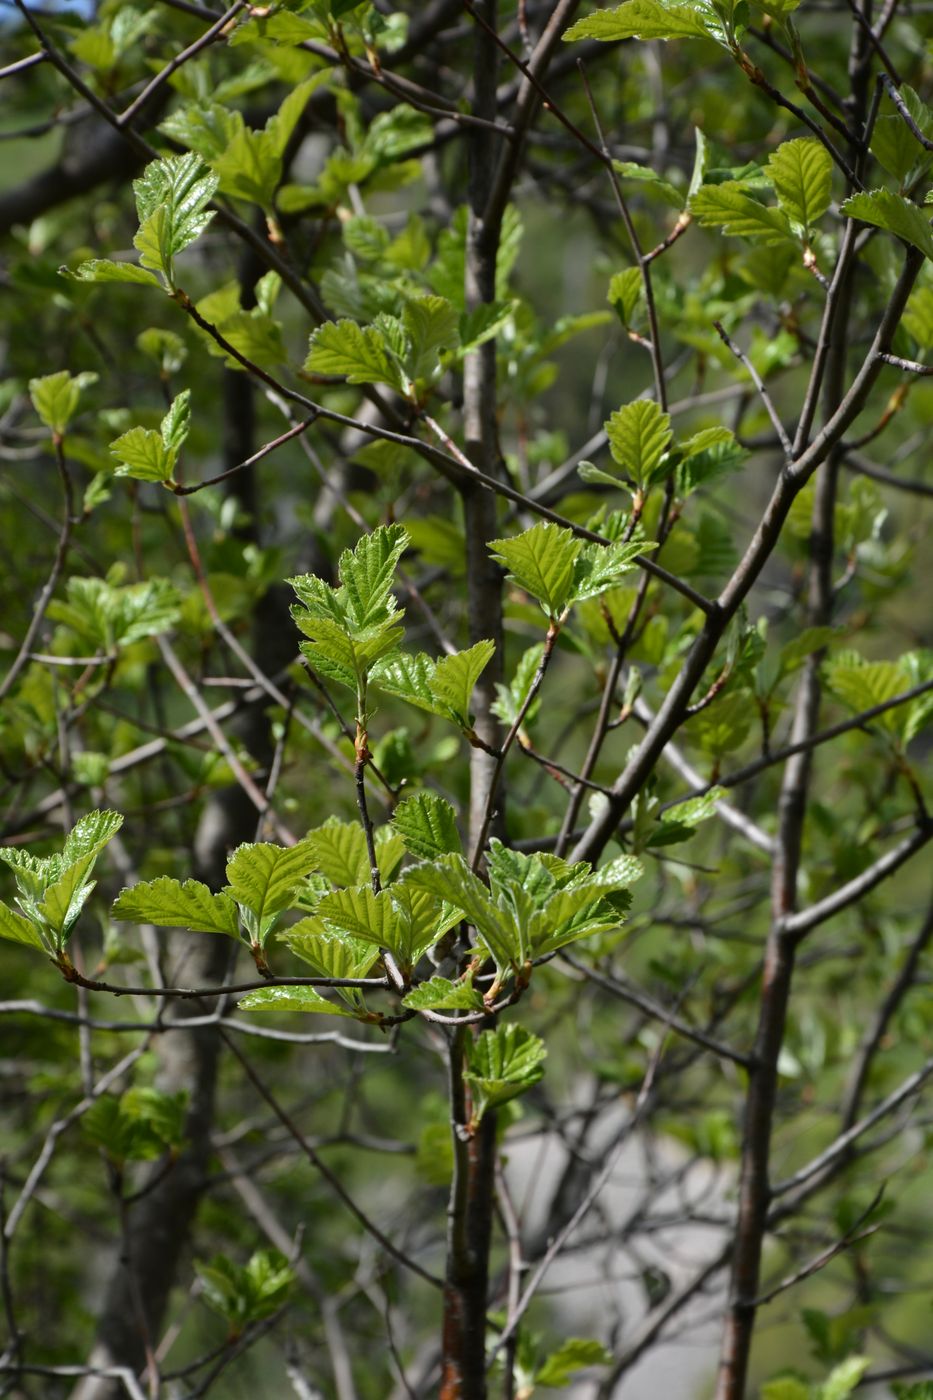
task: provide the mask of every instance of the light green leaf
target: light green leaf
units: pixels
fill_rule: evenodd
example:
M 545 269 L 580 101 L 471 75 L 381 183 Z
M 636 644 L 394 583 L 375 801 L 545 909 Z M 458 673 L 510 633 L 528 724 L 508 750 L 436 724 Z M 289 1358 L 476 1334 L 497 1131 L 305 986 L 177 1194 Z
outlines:
M 454 809 L 448 801 L 433 792 L 421 791 L 397 805 L 392 817 L 392 825 L 402 838 L 409 854 L 419 860 L 430 860 L 445 853 L 460 852 L 461 846 Z
M 161 433 L 151 429 L 136 426 L 110 443 L 110 450 L 120 463 L 115 470 L 116 476 L 128 476 L 139 480 L 153 482 L 166 482 L 171 480 L 176 461 L 176 454 L 168 448 Z
M 406 299 L 402 315 L 411 343 L 408 371 L 412 380 L 435 378 L 441 367 L 439 356 L 443 351 L 452 352 L 458 348 L 460 340 L 459 329 L 460 314 L 457 308 L 444 297 L 426 294 Z
M 328 1000 L 313 987 L 303 986 L 288 987 L 284 986 L 271 986 L 248 993 L 238 1001 L 238 1009 L 242 1011 L 263 1012 L 298 1012 L 328 1014 L 356 1019 L 360 1019 L 355 1012 L 344 1005 Z
M 672 434 L 670 417 L 653 400 L 639 399 L 614 412 L 605 425 L 613 458 L 640 490 L 644 490 L 651 482 L 669 445 Z
M 88 813 L 77 821 L 67 837 L 62 851 L 63 861 L 67 864 L 72 864 L 90 854 L 96 855 L 113 837 L 121 827 L 124 819 L 122 815 L 113 810 L 95 810 Z
M 402 1005 L 411 1010 L 483 1010 L 484 1006 L 483 998 L 473 987 L 470 980 L 455 984 L 440 976 L 435 976 L 416 987 L 402 999 Z
M 760 244 L 779 243 L 792 236 L 787 216 L 781 209 L 765 206 L 749 195 L 741 182 L 729 180 L 719 184 L 704 184 L 689 201 L 689 209 L 695 220 L 703 227 L 721 228 L 726 235 L 741 236 Z
M 304 368 L 307 372 L 343 376 L 352 384 L 383 383 L 404 392 L 403 378 L 399 368 L 388 352 L 383 336 L 373 327 L 362 328 L 353 321 L 345 319 L 334 322 L 326 322 L 313 332 Z
M 331 817 L 325 824 L 308 834 L 306 841 L 315 866 L 329 880 L 336 886 L 355 886 L 363 883 L 369 877 L 369 862 L 364 831 L 358 822 L 344 822 Z
M 362 884 L 356 887 L 341 889 L 325 896 L 316 907 L 315 916 L 333 931 L 359 939 L 390 951 L 395 951 L 399 921 L 388 890 L 375 894 L 370 884 Z
M 761 1389 L 761 1400 L 813 1400 L 811 1386 L 797 1377 L 789 1376 L 779 1376 L 765 1383 Z
M 120 893 L 111 910 L 116 920 L 152 924 L 156 926 L 219 933 L 238 938 L 239 934 L 236 906 L 226 894 L 214 894 L 203 884 L 195 880 L 180 881 L 163 876 L 154 880 L 140 883 Z
M 306 839 L 289 848 L 267 843 L 243 844 L 236 849 L 226 867 L 226 873 L 229 883 L 224 892 L 251 912 L 256 921 L 256 930 L 262 939 L 275 918 L 291 906 L 296 889 L 305 876 L 315 868 L 316 860 L 312 844 Z
M 841 207 L 841 212 L 847 216 L 891 232 L 901 239 L 925 254 L 926 258 L 933 259 L 933 233 L 929 218 L 921 209 L 901 195 L 884 188 L 851 196 Z
M 917 343 L 920 349 L 927 350 L 933 348 L 933 286 L 926 285 L 915 288 L 909 299 L 902 318 L 902 325 Z
M 508 570 L 510 578 L 537 600 L 552 620 L 559 619 L 571 599 L 575 564 L 582 549 L 582 542 L 576 538 L 571 530 L 549 522 L 540 522 L 514 538 L 491 540 L 488 546 L 494 558 Z
M 470 702 L 476 682 L 494 654 L 495 644 L 490 640 L 482 640 L 467 650 L 442 657 L 436 662 L 429 682 L 432 694 L 441 707 L 449 711 L 457 723 L 466 729 L 471 725 Z
M 645 185 L 649 193 L 655 193 L 668 205 L 678 210 L 683 208 L 685 201 L 685 194 L 660 176 L 649 166 L 644 166 L 632 161 L 613 160 L 613 166 L 617 173 L 623 178 Z
M 132 185 L 141 226 L 133 242 L 140 252 L 143 267 L 162 273 L 169 285 L 174 286 L 174 257 L 199 237 L 214 216 L 207 207 L 217 188 L 218 178 L 208 171 L 197 154 L 190 152 L 180 156 L 169 157 L 152 162 Z
M 438 705 L 431 686 L 435 667 L 433 659 L 424 653 L 413 654 L 397 652 L 380 661 L 371 673 L 371 681 L 382 691 L 405 700 L 418 708 L 433 714 L 438 713 Z
M 636 309 L 644 297 L 644 279 L 638 267 L 631 267 L 614 274 L 610 281 L 607 299 L 615 309 L 624 327 L 630 327 Z
M 497 698 L 491 708 L 493 713 L 507 725 L 511 726 L 517 720 L 528 694 L 544 653 L 544 643 L 539 643 L 525 650 L 520 659 L 511 682 L 507 686 L 497 682 L 496 688 Z M 531 724 L 540 706 L 540 694 L 532 703 L 525 715 L 525 724 Z
M 74 376 L 65 370 L 29 380 L 30 398 L 39 417 L 52 433 L 59 435 L 64 433 L 78 408 L 81 391 L 96 382 L 98 377 L 94 372 L 83 372 Z
M 190 423 L 190 390 L 185 389 L 173 400 L 160 425 L 160 431 L 166 450 L 175 460 L 188 435 Z
M 346 595 L 347 616 L 355 627 L 363 630 L 383 620 L 393 608 L 390 604 L 390 592 L 396 568 L 410 541 L 406 530 L 401 525 L 379 526 L 367 535 L 363 535 L 354 549 L 345 551 L 339 561 L 340 580 Z
M 584 545 L 574 565 L 571 601 L 578 602 L 598 596 L 617 583 L 622 575 L 634 568 L 636 557 L 657 547 L 654 541 L 626 542 L 619 541 L 606 545 L 595 543 Z
M 628 0 L 620 6 L 611 10 L 601 10 L 578 21 L 563 34 L 564 42 L 591 39 L 612 42 L 633 38 L 644 39 L 666 39 L 682 37 L 710 37 L 709 31 L 699 13 L 690 4 L 666 5 L 657 0 Z
M 64 873 L 46 889 L 44 899 L 38 906 L 38 911 L 49 930 L 57 947 L 63 947 L 96 883 L 88 878 L 95 862 L 96 852 L 92 851 L 68 866 Z
M 483 1033 L 470 1045 L 464 1078 L 471 1088 L 472 1100 L 472 1124 L 478 1123 L 486 1111 L 496 1107 L 525 1092 L 544 1077 L 543 1062 L 547 1053 L 544 1043 L 540 1038 L 516 1023 L 509 1023 Z
M 459 328 L 460 352 L 463 354 L 478 347 L 498 334 L 514 315 L 517 303 L 513 301 L 497 301 L 480 304 L 468 313 L 464 312 L 460 317 Z
M 159 285 L 158 279 L 154 273 L 134 263 L 113 261 L 105 259 L 85 260 L 73 271 L 64 267 L 60 269 L 61 274 L 79 281 L 95 283 L 129 283 Z
M 864 1356 L 851 1356 L 835 1366 L 827 1379 L 819 1388 L 817 1400 L 844 1400 L 854 1392 L 859 1383 L 866 1374 L 871 1364 L 871 1358 Z
M 10 908 L 0 900 L 0 937 L 12 941 L 33 946 L 45 952 L 45 946 L 37 928 L 32 922 Z
M 507 912 L 499 909 L 492 899 L 486 885 L 472 872 L 460 853 L 449 853 L 414 867 L 403 874 L 401 883 L 414 888 L 427 890 L 455 908 L 474 926 L 500 969 L 521 966 L 526 957 L 520 934 Z
M 771 154 L 766 168 L 774 186 L 781 209 L 795 223 L 801 226 L 808 236 L 829 208 L 831 197 L 832 157 L 823 145 L 814 138 L 800 138 L 784 142 Z
M 372 943 L 329 930 L 315 915 L 301 920 L 280 936 L 294 954 L 310 966 L 316 976 L 339 979 L 360 979 L 368 977 L 379 958 L 379 950 Z M 351 987 L 334 988 L 340 999 L 357 1012 L 366 1010 L 362 990 Z
M 592 1366 L 609 1364 L 613 1359 L 612 1354 L 603 1344 L 595 1340 L 573 1338 L 566 1341 L 546 1359 L 535 1375 L 535 1385 L 557 1388 L 564 1386 L 577 1371 Z

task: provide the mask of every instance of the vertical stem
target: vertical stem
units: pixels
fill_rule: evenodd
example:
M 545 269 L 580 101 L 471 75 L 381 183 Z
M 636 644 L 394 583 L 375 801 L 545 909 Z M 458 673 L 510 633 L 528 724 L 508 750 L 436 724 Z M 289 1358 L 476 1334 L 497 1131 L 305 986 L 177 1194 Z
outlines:
M 496 685 L 503 677 L 502 572 L 490 555 L 486 543 L 497 534 L 495 495 L 468 482 L 461 489 L 465 515 L 468 628 L 471 645 L 485 637 L 495 642 L 495 655 L 478 682 L 474 695 L 476 733 L 489 747 L 498 748 L 498 724 L 491 711 Z M 495 212 L 488 221 L 485 216 L 495 164 L 496 135 L 485 128 L 473 128 L 469 144 L 469 212 L 465 282 L 467 310 L 495 300 L 497 256 L 502 218 Z M 464 357 L 464 427 L 467 455 L 481 471 L 497 477 L 500 473 L 497 421 L 496 343 L 493 338 Z M 474 114 L 490 120 L 495 119 L 498 53 L 494 37 L 480 25 L 474 33 Z M 494 784 L 495 758 L 476 747 L 470 753 L 470 815 L 471 847 L 480 833 Z M 497 19 L 497 0 L 482 0 L 474 8 L 494 33 Z M 499 814 L 493 818 L 493 828 L 502 831 L 501 800 Z
M 787 760 L 778 805 L 778 828 L 771 884 L 771 923 L 765 955 L 758 1027 L 749 1078 L 740 1175 L 739 1206 L 728 1309 L 723 1336 L 715 1400 L 744 1400 L 760 1285 L 761 1261 L 772 1195 L 769 1170 L 778 1078 L 777 1063 L 784 1036 L 797 940 L 786 928 L 786 916 L 795 911 L 813 754 L 809 747 Z M 812 513 L 808 573 L 807 626 L 821 626 L 831 622 L 833 610 L 834 521 L 840 458 L 839 443 L 833 446 L 817 472 Z M 846 236 L 838 283 L 833 284 L 822 329 L 820 350 L 813 371 L 816 386 L 824 363 L 823 420 L 828 423 L 844 398 L 855 267 L 850 236 Z M 821 693 L 820 668 L 825 652 L 819 651 L 807 658 L 797 695 L 791 743 L 805 743 L 819 728 Z M 848 103 L 858 131 L 864 120 L 868 89 L 867 74 L 859 61 L 864 41 L 856 25 L 850 59 L 851 96 Z M 853 150 L 850 157 L 859 169 L 859 154 Z
M 444 1292 L 443 1354 L 440 1400 L 483 1400 L 487 1397 L 485 1339 L 488 1266 L 495 1195 L 496 1113 L 488 1110 L 472 1133 L 469 1128 L 471 1103 L 463 1075 L 469 1032 L 465 1026 L 452 1033 L 449 1061 L 451 1116 L 454 1168 L 448 1211 L 447 1264 Z

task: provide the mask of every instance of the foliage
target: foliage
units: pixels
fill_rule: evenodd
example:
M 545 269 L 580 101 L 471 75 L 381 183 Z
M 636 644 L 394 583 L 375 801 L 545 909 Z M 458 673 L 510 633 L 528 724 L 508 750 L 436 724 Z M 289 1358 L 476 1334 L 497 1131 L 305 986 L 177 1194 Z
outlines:
M 0 625 L 0 918 L 7 1021 L 17 1034 L 2 1152 L 4 1386 L 24 1395 L 243 1394 L 513 1396 L 650 1386 L 651 1353 L 688 1329 L 696 1300 L 722 1324 L 717 1400 L 839 1400 L 923 1351 L 922 1261 L 931 1226 L 927 1124 L 915 1103 L 933 1073 L 926 1001 L 933 646 L 924 614 L 933 300 L 931 66 L 917 11 L 766 0 L 384 4 L 337 0 L 229 8 L 103 0 L 95 8 L 23 7 L 5 17 L 0 386 L 0 518 L 8 583 Z M 688 1381 L 704 1394 L 717 1359 L 702 1343 Z M 922 1400 L 930 1383 L 904 1375 L 892 1394 Z

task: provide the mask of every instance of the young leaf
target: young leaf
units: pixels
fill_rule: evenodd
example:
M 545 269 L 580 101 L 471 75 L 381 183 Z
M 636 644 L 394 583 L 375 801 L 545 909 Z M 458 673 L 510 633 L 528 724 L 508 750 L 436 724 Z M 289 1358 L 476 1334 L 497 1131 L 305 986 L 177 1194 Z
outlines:
M 784 142 L 771 154 L 766 169 L 771 178 L 781 208 L 791 221 L 801 226 L 808 236 L 827 210 L 831 199 L 832 156 L 816 138 L 800 138 Z
M 402 998 L 402 1005 L 411 1010 L 484 1010 L 484 1003 L 482 997 L 473 987 L 469 980 L 455 984 L 440 976 L 435 976 L 419 985 Z
M 242 844 L 236 850 L 225 868 L 229 883 L 224 892 L 252 913 L 256 921 L 256 931 L 261 940 L 277 916 L 290 907 L 296 890 L 303 878 L 316 867 L 313 845 L 307 839 L 287 849 L 270 843 Z
M 166 482 L 171 480 L 176 460 L 175 453 L 168 449 L 161 433 L 141 426 L 129 430 L 110 444 L 110 450 L 119 462 L 114 474 L 151 482 Z
M 62 853 L 63 862 L 68 866 L 91 854 L 96 855 L 113 837 L 121 827 L 124 819 L 122 815 L 112 810 L 94 810 L 79 818 L 66 838 Z
M 441 369 L 439 355 L 445 351 L 452 352 L 458 348 L 460 341 L 459 326 L 460 314 L 457 308 L 445 298 L 434 295 L 426 294 L 407 299 L 403 311 L 403 320 L 409 335 L 411 349 L 407 364 L 410 378 L 414 380 L 433 380 Z
M 269 986 L 249 993 L 239 999 L 238 1008 L 243 1011 L 266 1012 L 298 1012 L 327 1014 L 359 1019 L 354 1011 L 344 1005 L 328 1000 L 312 986 Z
M 396 808 L 392 817 L 392 825 L 401 836 L 410 855 L 419 860 L 430 860 L 447 852 L 459 852 L 461 848 L 454 809 L 446 800 L 433 792 L 422 791 L 403 801 Z
M 779 243 L 791 237 L 790 223 L 782 209 L 765 206 L 745 192 L 743 184 L 738 181 L 727 181 L 720 184 L 707 184 L 702 186 L 691 199 L 688 207 L 695 220 L 703 227 L 720 228 L 728 235 L 741 236 L 760 244 Z
M 98 377 L 94 372 L 83 372 L 74 376 L 64 370 L 46 376 L 30 379 L 29 384 L 30 398 L 38 415 L 47 428 L 54 434 L 63 435 L 78 407 L 81 391 L 96 382 Z
M 469 728 L 471 724 L 470 703 L 473 690 L 480 675 L 491 659 L 495 650 L 495 644 L 489 640 L 483 640 L 464 651 L 444 656 L 436 662 L 429 684 L 433 697 L 442 708 L 446 709 L 461 727 Z
M 319 374 L 345 376 L 350 384 L 383 383 L 402 392 L 405 388 L 401 371 L 389 352 L 382 334 L 374 327 L 361 328 L 355 321 L 344 319 L 336 322 L 326 322 L 315 330 L 310 339 L 309 352 L 304 365 L 306 371 Z
M 336 886 L 351 886 L 361 884 L 368 877 L 369 865 L 365 835 L 359 822 L 343 822 L 331 817 L 325 824 L 310 833 L 306 839 L 315 867 Z
M 409 536 L 401 525 L 381 526 L 361 538 L 354 550 L 347 550 L 341 555 L 338 566 L 341 582 L 346 595 L 347 615 L 356 628 L 363 630 L 384 620 L 390 611 L 390 592 L 396 568 L 409 543 Z
M 889 231 L 901 239 L 925 254 L 926 258 L 933 259 L 933 230 L 928 216 L 919 208 L 903 196 L 885 189 L 860 193 L 849 198 L 841 205 L 841 212 L 847 216 Z
M 134 239 L 143 268 L 162 274 L 169 287 L 174 287 L 174 257 L 199 237 L 214 216 L 206 207 L 217 189 L 218 178 L 208 171 L 197 154 L 190 152 L 181 156 L 169 157 L 152 162 L 133 184 L 140 227 Z
M 190 423 L 190 390 L 185 389 L 173 400 L 160 425 L 161 437 L 167 452 L 175 460 L 188 435 Z
M 516 537 L 489 541 L 489 546 L 494 558 L 509 571 L 509 577 L 538 601 L 551 620 L 557 620 L 562 614 L 571 598 L 575 563 L 582 549 L 582 542 L 576 538 L 571 530 L 549 522 L 540 522 Z
M 432 688 L 435 666 L 433 659 L 423 652 L 415 654 L 395 652 L 379 661 L 371 673 L 371 680 L 380 690 L 404 700 L 420 709 L 432 714 L 438 713 L 438 704 Z
M 627 0 L 620 6 L 611 10 L 601 10 L 577 21 L 563 35 L 564 42 L 590 39 L 611 42 L 634 38 L 645 40 L 658 39 L 710 37 L 710 33 L 699 13 L 689 4 L 663 4 L 658 0 Z
M 639 399 L 614 412 L 605 425 L 613 458 L 640 490 L 646 489 L 668 448 L 672 434 L 670 417 L 653 400 Z
M 472 1094 L 472 1126 L 477 1125 L 487 1110 L 498 1106 L 527 1091 L 543 1077 L 543 1063 L 547 1052 L 542 1040 L 518 1024 L 510 1023 L 482 1033 L 471 1045 L 464 1079 L 470 1086 Z
M 635 567 L 634 562 L 637 556 L 656 547 L 656 542 L 626 542 L 618 541 L 609 545 L 585 544 L 575 562 L 570 602 L 580 602 L 598 596 L 617 583 L 621 576 Z
M 165 927 L 219 933 L 238 938 L 239 932 L 236 906 L 225 893 L 214 894 L 203 884 L 195 880 L 180 881 L 164 876 L 151 881 L 140 883 L 121 892 L 112 906 L 112 916 L 118 920 Z
M 45 951 L 45 946 L 35 924 L 0 901 L 0 937 L 11 941 L 29 945 Z
M 574 1338 L 570 1338 L 546 1359 L 535 1375 L 535 1385 L 557 1388 L 563 1387 L 577 1371 L 592 1366 L 609 1364 L 613 1358 L 611 1353 L 600 1341 Z
M 508 727 L 515 723 L 523 707 L 544 653 L 544 643 L 539 643 L 525 650 L 519 661 L 513 679 L 507 686 L 500 683 L 496 685 L 497 699 L 491 707 L 494 714 Z M 539 707 L 540 694 L 532 703 L 525 715 L 525 725 L 532 721 Z
M 113 261 L 105 259 L 95 259 L 82 262 L 76 269 L 61 268 L 60 273 L 75 280 L 93 283 L 127 283 L 159 285 L 158 277 L 151 271 L 134 263 Z

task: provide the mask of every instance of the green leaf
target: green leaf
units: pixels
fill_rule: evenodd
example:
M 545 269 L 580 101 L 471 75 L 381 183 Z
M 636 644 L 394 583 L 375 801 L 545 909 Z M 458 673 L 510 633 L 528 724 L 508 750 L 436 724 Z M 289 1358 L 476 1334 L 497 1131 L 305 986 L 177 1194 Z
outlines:
M 483 1033 L 470 1044 L 464 1079 L 470 1086 L 472 1098 L 472 1125 L 477 1124 L 486 1112 L 527 1091 L 544 1076 L 543 1062 L 547 1053 L 544 1043 L 540 1038 L 516 1023 L 509 1023 Z
M 920 349 L 925 350 L 933 349 L 933 286 L 920 286 L 914 290 L 909 299 L 902 318 L 902 325 L 917 343 Z
M 310 833 L 306 840 L 316 868 L 336 886 L 352 886 L 362 884 L 369 876 L 369 863 L 365 835 L 359 822 L 347 823 L 331 817 L 325 824 Z
M 852 1356 L 835 1366 L 827 1379 L 819 1388 L 817 1400 L 844 1400 L 854 1392 L 871 1365 L 871 1358 L 863 1356 Z
M 621 576 L 635 567 L 635 559 L 641 554 L 651 551 L 658 546 L 653 541 L 617 542 L 606 545 L 594 543 L 584 545 L 574 565 L 573 578 L 570 601 L 579 602 L 598 596 L 617 583 Z
M 482 640 L 467 650 L 444 656 L 436 662 L 429 682 L 432 694 L 439 705 L 448 710 L 456 722 L 464 728 L 469 728 L 472 722 L 470 703 L 473 690 L 479 677 L 495 653 L 495 644 L 490 640 Z
M 214 894 L 203 884 L 195 880 L 180 881 L 164 876 L 148 882 L 142 882 L 121 892 L 112 907 L 112 915 L 116 920 L 196 931 L 221 933 L 238 939 L 239 933 L 236 906 L 225 893 Z
M 402 1005 L 411 1010 L 484 1010 L 483 998 L 473 987 L 469 980 L 455 984 L 440 976 L 435 976 L 419 985 L 402 998 Z
M 185 389 L 173 400 L 160 425 L 162 440 L 167 451 L 175 460 L 188 435 L 190 423 L 190 390 Z
M 310 339 L 309 352 L 304 365 L 305 370 L 312 373 L 345 376 L 350 384 L 384 383 L 404 393 L 405 387 L 400 369 L 389 353 L 383 335 L 373 327 L 362 328 L 353 321 L 345 319 L 334 322 L 326 322 L 314 331 Z
M 461 355 L 480 346 L 497 335 L 511 319 L 514 314 L 517 303 L 513 301 L 497 301 L 479 304 L 470 312 L 461 314 L 459 321 L 459 338 Z
M 207 1304 L 228 1321 L 233 1337 L 239 1336 L 246 1326 L 268 1317 L 284 1304 L 294 1279 L 294 1272 L 282 1254 L 275 1250 L 264 1250 L 253 1254 L 246 1267 L 240 1268 L 223 1256 L 216 1256 L 208 1265 L 197 1261 L 195 1268 L 202 1285 L 202 1294 Z
M 857 713 L 885 702 L 909 687 L 909 681 L 901 666 L 891 661 L 866 662 L 849 654 L 844 654 L 837 659 L 830 660 L 825 667 L 826 680 L 830 690 L 852 710 Z M 880 716 L 873 722 L 890 731 L 896 730 L 898 722 L 897 710 L 892 710 Z
M 83 261 L 76 269 L 60 268 L 61 274 L 79 281 L 95 283 L 126 283 L 159 285 L 158 279 L 154 273 L 134 263 L 113 261 L 105 259 Z
M 742 182 L 730 180 L 720 184 L 704 184 L 689 201 L 689 209 L 697 223 L 703 227 L 721 228 L 726 235 L 741 236 L 760 244 L 779 243 L 791 237 L 791 229 L 786 214 L 780 209 L 763 205 L 746 193 Z
M 699 431 L 688 440 L 675 442 L 675 451 L 681 455 L 675 470 L 674 478 L 678 495 L 684 499 L 702 486 L 725 474 L 729 474 L 740 469 L 749 456 L 748 450 L 739 444 L 731 431 L 723 427 L 715 427 Z
M 168 157 L 151 163 L 133 185 L 140 225 L 134 244 L 140 252 L 142 267 L 162 273 L 170 287 L 174 285 L 174 257 L 199 237 L 214 216 L 207 207 L 217 188 L 218 178 L 208 171 L 197 154 L 190 152 L 180 156 Z
M 113 837 L 121 827 L 124 819 L 122 815 L 112 810 L 95 810 L 88 813 L 77 821 L 67 837 L 62 852 L 63 861 L 67 864 L 72 864 L 89 855 L 96 855 Z
M 771 154 L 766 169 L 771 178 L 781 208 L 791 221 L 801 226 L 808 236 L 829 208 L 831 197 L 832 157 L 823 145 L 814 138 L 801 138 L 784 142 Z
M 422 791 L 400 803 L 392 815 L 392 825 L 404 841 L 408 853 L 419 860 L 430 860 L 442 854 L 460 852 L 461 846 L 454 809 L 449 802 L 434 792 Z
M 53 434 L 63 435 L 78 408 L 81 390 L 97 382 L 98 376 L 91 372 L 83 372 L 73 377 L 66 369 L 58 372 L 29 380 L 30 399 L 40 419 Z
M 327 928 L 315 914 L 303 919 L 281 934 L 281 938 L 295 955 L 310 966 L 317 976 L 342 979 L 359 979 L 368 977 L 379 958 L 379 949 L 370 942 Z M 367 1014 L 362 991 L 352 987 L 335 988 L 337 996 L 356 1014 Z
M 630 161 L 613 160 L 613 167 L 621 177 L 645 185 L 648 191 L 657 194 L 665 203 L 679 211 L 683 208 L 685 201 L 684 193 L 656 173 L 652 168 Z
M 87 900 L 95 887 L 95 882 L 88 878 L 96 858 L 96 850 L 86 854 L 65 869 L 62 875 L 47 887 L 43 901 L 38 906 L 38 912 L 50 932 L 56 947 L 62 948 L 67 941 Z
M 236 849 L 226 867 L 226 873 L 229 883 L 224 892 L 251 913 L 255 920 L 255 927 L 250 930 L 261 942 L 278 916 L 292 905 L 296 889 L 307 874 L 315 868 L 315 856 L 312 844 L 307 839 L 289 848 L 267 843 L 243 844 Z
M 813 1400 L 811 1388 L 808 1383 L 795 1376 L 779 1376 L 765 1383 L 761 1389 L 761 1400 Z
M 644 490 L 650 483 L 668 448 L 672 434 L 670 417 L 653 400 L 639 399 L 614 412 L 604 426 L 608 436 L 612 457 L 639 489 Z
M 582 542 L 576 538 L 571 530 L 549 522 L 540 522 L 512 539 L 497 539 L 489 542 L 489 548 L 494 558 L 508 570 L 510 578 L 539 602 L 552 621 L 559 619 L 571 599 L 574 576 L 574 566 L 582 548 Z
M 634 38 L 643 39 L 666 39 L 684 37 L 710 37 L 709 30 L 698 12 L 690 4 L 666 5 L 657 0 L 627 0 L 620 7 L 610 10 L 601 10 L 576 22 L 563 35 L 564 42 L 590 39 L 611 42 Z
M 438 713 L 438 704 L 432 688 L 435 665 L 433 659 L 424 653 L 413 654 L 396 652 L 381 660 L 371 672 L 371 680 L 380 690 L 404 700 L 420 709 L 432 714 Z
M 36 926 L 32 922 L 10 908 L 0 900 L 0 937 L 11 941 L 29 945 L 45 951 L 45 946 Z
M 517 665 L 515 673 L 508 686 L 498 683 L 496 687 L 497 699 L 491 707 L 494 714 L 509 726 L 516 722 L 525 702 L 544 653 L 544 643 L 539 643 L 525 650 Z M 525 725 L 531 724 L 540 706 L 540 694 L 532 703 L 525 715 Z
M 577 1371 L 592 1366 L 609 1364 L 613 1359 L 612 1354 L 603 1344 L 595 1340 L 573 1338 L 566 1341 L 546 1359 L 535 1375 L 535 1384 L 556 1388 L 565 1385 Z
M 452 352 L 458 348 L 460 340 L 459 329 L 460 314 L 457 308 L 444 297 L 426 294 L 407 299 L 403 311 L 403 320 L 410 338 L 411 350 L 407 363 L 410 379 L 433 380 L 441 369 L 440 354 L 445 351 Z
M 384 620 L 391 610 L 390 593 L 396 568 L 410 541 L 406 530 L 401 525 L 379 526 L 367 535 L 363 535 L 354 549 L 345 551 L 339 559 L 340 580 L 346 596 L 346 615 L 354 626 L 362 631 Z
M 359 1019 L 355 1012 L 344 1005 L 328 1000 L 313 987 L 301 986 L 290 987 L 280 986 L 271 986 L 248 993 L 238 1001 L 238 1009 L 244 1011 L 269 1012 L 299 1012 L 327 1014 Z
M 414 867 L 403 874 L 401 883 L 412 888 L 427 890 L 458 910 L 476 929 L 500 970 L 521 966 L 525 960 L 525 950 L 520 932 L 507 912 L 500 909 L 493 901 L 486 886 L 472 871 L 460 853 L 449 853 Z
M 929 218 L 921 209 L 901 195 L 885 189 L 853 195 L 842 204 L 841 212 L 847 216 L 894 233 L 898 237 L 923 253 L 928 258 L 933 259 L 933 233 Z
M 134 427 L 110 443 L 110 450 L 120 463 L 115 470 L 116 476 L 128 476 L 139 480 L 153 482 L 166 482 L 171 480 L 176 461 L 176 454 L 167 448 L 161 432 L 141 427 Z
M 627 328 L 631 326 L 635 311 L 643 299 L 644 293 L 644 279 L 638 267 L 631 267 L 614 274 L 610 281 L 607 299 L 615 309 L 623 325 Z

